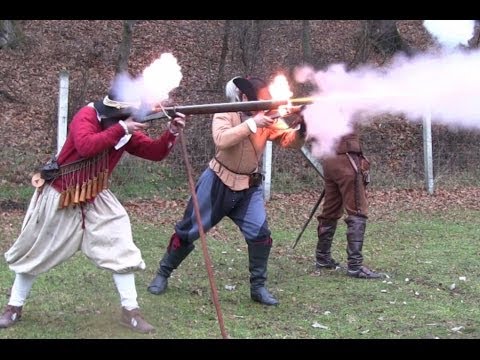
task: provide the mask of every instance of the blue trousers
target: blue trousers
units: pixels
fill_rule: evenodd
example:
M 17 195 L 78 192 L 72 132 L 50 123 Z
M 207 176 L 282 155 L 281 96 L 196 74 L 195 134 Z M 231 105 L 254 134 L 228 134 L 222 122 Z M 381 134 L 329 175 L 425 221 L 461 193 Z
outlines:
M 252 244 L 269 241 L 271 243 L 270 237 L 271 233 L 269 229 L 263 196 L 262 186 L 257 186 L 241 191 L 233 191 L 223 183 L 215 173 L 208 167 L 201 175 L 196 184 L 196 190 L 201 218 L 201 222 L 205 233 L 207 232 L 218 223 L 226 216 L 230 218 L 238 227 L 242 233 L 247 243 Z M 191 244 L 200 237 L 197 221 L 195 216 L 192 198 L 190 198 L 182 220 L 177 223 L 175 227 L 175 231 L 184 245 Z

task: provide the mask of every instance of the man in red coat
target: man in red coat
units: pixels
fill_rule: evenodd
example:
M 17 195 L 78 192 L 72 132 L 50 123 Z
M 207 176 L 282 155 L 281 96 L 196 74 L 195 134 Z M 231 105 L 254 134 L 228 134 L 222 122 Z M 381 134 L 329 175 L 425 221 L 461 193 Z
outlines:
M 48 176 L 44 173 L 32 198 L 24 220 L 20 235 L 4 256 L 11 270 L 16 273 L 9 301 L 0 319 L 0 328 L 6 328 L 15 324 L 21 318 L 23 306 L 36 277 L 67 260 L 80 249 L 97 267 L 111 271 L 121 300 L 122 309 L 121 324 L 139 333 L 151 333 L 156 329 L 144 319 L 139 310 L 134 275 L 134 271 L 146 269 L 141 253 L 133 241 L 129 216 L 114 194 L 108 189 L 109 177 L 124 152 L 153 161 L 161 161 L 170 153 L 180 129 L 184 127 L 184 116 L 180 114 L 168 123 L 168 128 L 155 140 L 141 131 L 148 125 L 136 122 L 130 115 L 134 104 L 117 101 L 115 94 L 111 93 L 101 101 L 90 103 L 79 110 L 72 119 L 67 139 L 58 157 L 58 169 Z

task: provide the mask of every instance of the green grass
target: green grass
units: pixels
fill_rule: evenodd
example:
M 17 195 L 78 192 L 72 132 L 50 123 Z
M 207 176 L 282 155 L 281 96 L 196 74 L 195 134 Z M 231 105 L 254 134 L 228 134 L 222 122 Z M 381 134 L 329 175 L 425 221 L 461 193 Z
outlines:
M 480 229 L 479 211 L 462 209 L 428 214 L 409 212 L 398 213 L 393 220 L 372 219 L 368 224 L 364 249 L 365 264 L 388 274 L 389 278 L 378 280 L 349 279 L 343 272 L 317 272 L 314 267 L 314 249 L 316 242 L 315 220 L 309 225 L 296 249 L 290 248 L 303 222 L 291 216 L 299 211 L 298 207 L 281 207 L 273 200 L 269 206 L 274 245 L 270 259 L 268 287 L 281 300 L 279 307 L 266 307 L 253 302 L 249 298 L 248 269 L 246 244 L 232 222 L 226 219 L 207 235 L 208 248 L 214 267 L 215 280 L 226 330 L 231 338 L 292 339 L 421 339 L 434 338 L 463 339 L 480 338 L 480 283 L 478 268 Z M 155 273 L 158 261 L 165 249 L 174 221 L 167 220 L 172 226 L 158 225 L 138 216 L 132 216 L 134 236 L 147 264 L 147 270 L 136 275 L 138 299 L 146 318 L 158 329 L 154 335 L 136 334 L 118 325 L 120 308 L 118 296 L 110 273 L 95 268 L 81 253 L 37 279 L 25 308 L 23 320 L 12 328 L 0 330 L 0 339 L 35 338 L 101 338 L 219 339 L 221 335 L 199 239 L 196 249 L 172 276 L 167 293 L 159 296 L 150 295 L 145 289 Z M 340 224 L 334 241 L 333 257 L 345 264 L 345 226 Z M 5 263 L 0 261 L 0 292 L 4 300 L 14 276 Z M 13 240 L 0 235 L 1 249 Z M 177 209 L 172 216 L 180 217 L 182 209 Z M 235 286 L 234 290 L 226 290 L 225 285 Z M 13 225 L 20 225 L 20 215 Z
M 161 163 L 149 161 L 137 158 L 127 157 L 123 163 L 115 169 L 112 175 L 111 182 L 111 188 L 121 201 L 136 199 L 149 199 L 155 196 L 159 196 L 164 199 L 170 199 L 173 197 L 178 197 L 179 193 L 186 193 L 185 180 L 185 175 L 176 173 L 169 167 Z
M 2 208 L 9 208 L 13 207 L 20 208 L 26 207 L 34 191 L 34 189 L 31 185 L 27 184 L 14 184 L 6 182 L 4 183 L 0 183 L 0 203 L 2 206 Z

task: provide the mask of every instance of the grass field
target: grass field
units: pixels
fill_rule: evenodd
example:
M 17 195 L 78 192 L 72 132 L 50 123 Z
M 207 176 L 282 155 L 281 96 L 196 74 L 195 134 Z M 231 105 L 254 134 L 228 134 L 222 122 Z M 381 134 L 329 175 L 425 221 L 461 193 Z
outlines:
M 253 302 L 249 298 L 248 268 L 246 244 L 232 222 L 227 218 L 207 234 L 208 250 L 214 266 L 215 281 L 226 331 L 231 339 L 480 339 L 480 274 L 479 267 L 480 213 L 474 201 L 459 201 L 457 199 L 475 195 L 461 193 L 429 196 L 416 193 L 372 193 L 371 210 L 364 247 L 365 264 L 389 276 L 380 280 L 360 280 L 347 277 L 343 271 L 316 271 L 314 265 L 314 249 L 316 242 L 316 219 L 311 222 L 296 249 L 292 245 L 319 194 L 311 193 L 286 195 L 276 194 L 267 205 L 274 243 L 269 265 L 268 287 L 280 300 L 279 307 L 266 307 Z M 168 292 L 159 296 L 152 295 L 145 290 L 156 270 L 159 258 L 163 254 L 175 222 L 182 215 L 187 194 L 179 194 L 177 199 L 169 199 L 161 194 L 149 200 L 125 199 L 124 203 L 131 216 L 135 240 L 146 261 L 147 269 L 136 276 L 139 303 L 145 316 L 158 329 L 154 335 L 136 334 L 118 325 L 120 305 L 111 274 L 95 267 L 80 252 L 65 263 L 38 277 L 25 307 L 22 320 L 15 327 L 0 330 L 1 339 L 220 339 L 221 335 L 199 239 L 196 248 L 170 279 Z M 18 234 L 23 216 L 23 208 L 1 212 L 0 225 L 0 253 L 4 253 Z M 0 298 L 4 307 L 14 276 L 3 259 L 0 263 Z M 340 223 L 333 246 L 333 257 L 345 264 L 345 225 Z

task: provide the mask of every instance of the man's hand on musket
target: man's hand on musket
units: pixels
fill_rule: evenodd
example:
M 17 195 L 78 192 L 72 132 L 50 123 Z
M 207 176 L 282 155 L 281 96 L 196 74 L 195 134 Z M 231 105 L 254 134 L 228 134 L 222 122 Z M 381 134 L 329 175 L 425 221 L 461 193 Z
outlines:
M 139 130 L 143 130 L 147 128 L 148 126 L 148 124 L 136 122 L 133 117 L 129 117 L 123 122 L 126 126 L 126 134 L 132 134 L 136 131 Z
M 253 118 L 253 119 L 255 123 L 258 128 L 262 128 L 267 127 L 275 123 L 276 120 L 268 116 L 266 116 L 264 111 L 259 111 Z
M 184 129 L 185 125 L 185 120 L 186 116 L 182 113 L 176 112 L 174 118 L 170 121 L 167 124 L 169 130 L 172 134 L 177 135 L 179 134 L 180 130 Z

